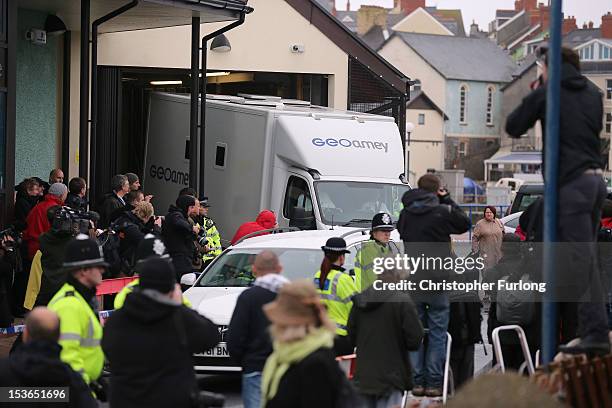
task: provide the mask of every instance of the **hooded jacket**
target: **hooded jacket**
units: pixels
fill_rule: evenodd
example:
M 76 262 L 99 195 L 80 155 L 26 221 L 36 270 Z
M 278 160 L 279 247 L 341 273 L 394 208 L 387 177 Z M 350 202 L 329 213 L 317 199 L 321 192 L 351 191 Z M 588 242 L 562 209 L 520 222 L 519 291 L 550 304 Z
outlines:
M 191 272 L 192 266 L 192 261 L 194 250 L 194 243 L 195 235 L 193 232 L 193 226 L 189 222 L 184 211 L 173 205 L 171 205 L 162 226 L 162 237 L 167 248 L 169 254 L 172 258 L 173 264 L 178 275 Z
M 413 256 L 423 254 L 427 257 L 438 258 L 454 257 L 451 246 L 451 234 L 463 234 L 470 228 L 471 222 L 467 216 L 448 195 L 441 197 L 421 189 L 407 191 L 401 199 L 405 209 L 401 211 L 397 226 L 401 238 L 404 242 L 406 255 Z M 448 271 L 440 271 L 432 269 L 427 271 L 432 273 L 428 276 L 416 273 L 410 277 L 417 279 L 430 278 L 448 278 Z
M 31 210 L 26 219 L 27 226 L 23 236 L 24 242 L 26 242 L 28 250 L 28 257 L 31 260 L 36 252 L 39 248 L 39 239 L 40 235 L 50 230 L 51 225 L 47 217 L 47 213 L 48 209 L 54 206 L 60 206 L 64 204 L 61 198 L 50 194 L 47 194 L 41 202 L 39 203 Z
M 231 241 L 232 246 L 243 237 L 251 233 L 268 229 L 274 228 L 277 222 L 275 214 L 269 210 L 263 210 L 259 214 L 254 222 L 248 222 L 243 224 L 239 227 Z M 263 233 L 259 235 L 265 235 L 268 233 Z
M 353 298 L 353 306 L 348 323 L 348 335 L 352 345 L 357 347 L 356 371 L 354 379 L 357 389 L 363 394 L 377 396 L 384 395 L 393 391 L 411 390 L 413 386 L 411 364 L 409 357 L 409 351 L 417 350 L 421 343 L 423 336 L 423 329 L 414 305 L 407 294 L 396 291 L 380 291 L 371 287 Z
M 560 121 L 559 170 L 559 185 L 563 185 L 581 175 L 585 170 L 602 168 L 600 136 L 603 124 L 603 108 L 601 92 L 574 67 L 568 63 L 563 63 L 561 69 Z M 506 124 L 506 131 L 511 137 L 518 138 L 524 134 L 540 119 L 543 129 L 546 121 L 546 99 L 547 85 L 533 91 L 523 99 L 522 103 L 509 115 Z M 542 170 L 548 154 L 544 148 Z
M 98 406 L 92 395 L 90 390 L 79 374 L 72 370 L 70 366 L 60 360 L 60 354 L 61 348 L 58 344 L 45 341 L 34 341 L 22 344 L 7 358 L 0 361 L 0 387 L 69 387 L 69 403 L 62 402 L 58 403 L 33 404 L 42 407 L 57 407 L 94 408 Z M 4 402 L 3 407 L 22 407 L 27 404 L 21 403 L 12 404 Z
M 192 354 L 206 351 L 219 342 L 220 338 L 217 326 L 196 312 L 182 305 L 176 305 L 160 296 L 156 298 L 136 289 L 126 300 L 123 307 L 111 315 L 105 325 L 102 346 L 110 364 L 111 382 L 110 406 L 114 408 L 131 407 L 167 407 L 186 408 L 191 407 L 190 394 L 198 388 L 192 361 Z

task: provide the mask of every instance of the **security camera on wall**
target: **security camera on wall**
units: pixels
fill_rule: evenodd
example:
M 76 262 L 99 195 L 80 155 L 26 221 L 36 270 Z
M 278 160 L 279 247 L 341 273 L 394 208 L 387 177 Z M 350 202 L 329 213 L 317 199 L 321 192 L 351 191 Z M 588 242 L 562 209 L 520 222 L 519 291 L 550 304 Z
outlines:
M 45 30 L 37 29 L 31 29 L 26 32 L 26 39 L 36 45 L 46 45 L 47 41 L 47 34 Z

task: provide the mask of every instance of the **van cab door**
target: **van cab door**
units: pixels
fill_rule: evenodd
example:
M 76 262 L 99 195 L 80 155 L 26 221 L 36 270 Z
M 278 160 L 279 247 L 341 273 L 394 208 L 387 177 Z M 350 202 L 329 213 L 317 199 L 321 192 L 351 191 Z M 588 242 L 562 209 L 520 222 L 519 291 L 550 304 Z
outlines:
M 317 229 L 315 210 L 311 188 L 307 178 L 296 173 L 289 173 L 283 199 L 282 212 L 283 224 L 292 227 L 296 227 L 305 230 L 313 230 Z

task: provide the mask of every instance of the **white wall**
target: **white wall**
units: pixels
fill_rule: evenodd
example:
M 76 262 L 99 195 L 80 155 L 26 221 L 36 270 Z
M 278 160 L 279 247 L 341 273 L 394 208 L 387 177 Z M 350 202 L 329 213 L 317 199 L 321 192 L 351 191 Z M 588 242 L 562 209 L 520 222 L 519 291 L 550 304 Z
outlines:
M 443 110 L 445 110 L 446 102 L 446 90 L 445 79 L 411 48 L 400 38 L 396 37 L 383 46 L 379 53 L 382 56 L 404 74 L 414 80 L 419 79 L 423 90 L 432 100 L 437 105 Z
M 416 179 L 425 174 L 430 167 L 439 170 L 444 170 L 444 121 L 442 115 L 438 112 L 434 110 L 411 109 L 407 109 L 406 113 L 407 121 L 413 123 L 415 126 L 410 138 L 411 142 L 409 147 L 410 155 L 410 172 L 415 174 Z M 419 125 L 418 121 L 419 114 L 425 114 L 425 125 Z
M 272 72 L 329 74 L 329 105 L 339 109 L 346 109 L 348 89 L 348 56 L 283 0 L 252 0 L 248 3 L 256 10 L 246 18 L 245 24 L 226 33 L 233 49 L 227 53 L 208 52 L 208 69 Z M 190 68 L 191 29 L 187 26 L 107 34 L 101 35 L 99 41 L 99 64 L 122 66 Z M 202 35 L 211 32 L 227 23 L 221 24 L 205 24 L 201 26 Z M 291 44 L 303 44 L 306 51 L 302 54 L 295 54 L 290 51 Z

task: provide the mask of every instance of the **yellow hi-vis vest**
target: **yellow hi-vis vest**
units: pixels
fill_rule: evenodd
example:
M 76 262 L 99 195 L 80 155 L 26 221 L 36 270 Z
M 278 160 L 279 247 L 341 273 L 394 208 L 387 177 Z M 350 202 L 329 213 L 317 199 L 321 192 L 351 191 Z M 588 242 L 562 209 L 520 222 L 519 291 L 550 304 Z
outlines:
M 323 304 L 326 306 L 330 319 L 336 324 L 336 335 L 347 336 L 347 324 L 352 305 L 352 297 L 358 292 L 353 279 L 348 275 L 337 269 L 332 269 L 327 275 L 322 291 L 320 288 L 320 280 L 321 270 L 317 271 L 314 278 L 314 282 Z
M 114 302 L 114 309 L 117 310 L 122 308 L 128 295 L 132 293 L 136 287 L 140 285 L 139 278 L 137 278 L 124 287 L 121 290 L 116 296 Z M 183 305 L 188 306 L 186 307 L 192 308 L 191 302 L 183 295 Z
M 60 356 L 61 360 L 71 366 L 76 372 L 80 373 L 87 384 L 95 380 L 100 376 L 104 362 L 104 355 L 100 343 L 103 331 L 98 319 L 94 312 L 83 297 L 76 290 L 71 284 L 65 283 L 48 304 L 48 308 L 56 312 L 60 320 L 60 337 L 59 344 L 63 347 Z
M 376 258 L 384 258 L 388 256 L 393 256 L 400 253 L 400 252 L 395 243 L 391 241 L 387 244 L 382 244 L 375 240 L 369 240 L 361 244 L 361 246 L 357 252 L 354 265 L 355 281 L 358 292 L 363 292 L 377 280 L 378 276 L 374 271 L 374 263 Z

